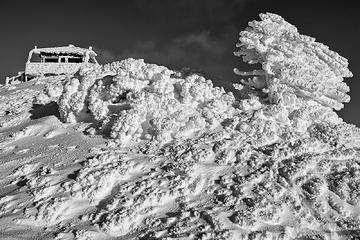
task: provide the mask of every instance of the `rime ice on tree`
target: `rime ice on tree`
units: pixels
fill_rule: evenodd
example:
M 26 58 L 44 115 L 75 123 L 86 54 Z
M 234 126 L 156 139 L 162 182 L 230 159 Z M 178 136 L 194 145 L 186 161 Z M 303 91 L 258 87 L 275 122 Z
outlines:
M 251 64 L 262 64 L 262 70 L 255 70 L 251 72 L 244 72 L 234 69 L 235 73 L 241 76 L 252 76 L 247 80 L 242 80 L 243 84 L 259 89 L 269 93 L 269 100 L 274 103 L 281 102 L 286 105 L 295 105 L 299 98 L 306 99 L 311 99 L 323 105 L 339 110 L 344 107 L 342 102 L 349 102 L 350 97 L 345 93 L 349 91 L 349 87 L 343 82 L 343 77 L 352 77 L 352 73 L 347 69 L 348 61 L 335 52 L 329 50 L 328 46 L 315 41 L 315 38 L 299 34 L 296 27 L 284 20 L 281 16 L 270 13 L 260 14 L 261 21 L 255 21 L 249 22 L 249 27 L 240 33 L 240 42 L 236 45 L 241 49 L 233 54 L 237 56 L 242 56 L 243 60 Z

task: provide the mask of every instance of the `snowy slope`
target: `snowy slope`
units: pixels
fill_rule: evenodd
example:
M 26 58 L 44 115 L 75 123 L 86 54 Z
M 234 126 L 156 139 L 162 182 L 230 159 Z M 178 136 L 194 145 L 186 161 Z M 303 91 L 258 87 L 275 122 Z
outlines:
M 257 63 L 261 69 L 246 73 L 236 69 L 235 73 L 245 77 L 232 94 L 212 85 L 211 81 L 197 74 L 186 74 L 140 60 L 130 59 L 90 68 L 83 68 L 73 76 L 41 77 L 26 83 L 4 86 L 0 90 L 0 239 L 234 239 L 346 239 L 360 237 L 360 164 L 359 159 L 360 133 L 357 127 L 343 122 L 334 111 L 343 107 L 343 102 L 349 102 L 348 89 L 342 78 L 351 76 L 346 60 L 314 39 L 298 33 L 296 28 L 275 14 L 261 14 L 261 21 L 253 21 L 245 31 L 241 32 L 238 55 L 251 64 Z

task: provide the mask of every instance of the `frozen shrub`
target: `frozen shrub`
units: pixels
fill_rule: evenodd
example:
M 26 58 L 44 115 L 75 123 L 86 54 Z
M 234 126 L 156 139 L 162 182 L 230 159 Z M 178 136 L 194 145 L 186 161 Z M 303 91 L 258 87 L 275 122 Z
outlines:
M 174 72 L 164 67 L 146 63 L 142 60 L 127 59 L 120 62 L 114 62 L 100 67 L 96 66 L 91 70 L 80 72 L 79 76 L 67 80 L 62 93 L 58 100 L 61 116 L 64 122 L 95 121 L 100 125 L 104 133 L 109 132 L 110 137 L 120 139 L 122 143 L 130 140 L 153 139 L 161 142 L 165 142 L 175 138 L 186 138 L 199 131 L 219 125 L 221 121 L 229 117 L 234 110 L 232 106 L 235 100 L 232 94 L 226 93 L 222 88 L 214 87 L 210 81 L 199 75 L 193 74 L 185 77 L 175 76 Z

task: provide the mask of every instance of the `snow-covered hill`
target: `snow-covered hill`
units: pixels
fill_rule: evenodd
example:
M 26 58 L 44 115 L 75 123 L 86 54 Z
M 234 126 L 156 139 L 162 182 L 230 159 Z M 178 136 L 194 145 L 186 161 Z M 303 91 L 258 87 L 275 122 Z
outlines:
M 349 102 L 348 89 L 342 78 L 351 76 L 346 60 L 313 38 L 299 34 L 296 28 L 276 14 L 260 14 L 261 20 L 250 22 L 248 28 L 240 33 L 239 51 L 235 53 L 251 64 L 256 64 L 260 69 L 245 73 L 235 68 L 235 73 L 247 77 L 236 85 L 233 93 L 213 86 L 211 81 L 197 74 L 186 74 L 153 64 L 149 64 L 140 59 L 130 59 L 82 69 L 73 76 L 40 77 L 26 83 L 4 86 L 0 88 L 0 225 L 0 239 L 227 239 L 355 239 L 360 236 L 360 133 L 357 127 L 343 122 L 334 111 L 343 108 L 343 102 Z

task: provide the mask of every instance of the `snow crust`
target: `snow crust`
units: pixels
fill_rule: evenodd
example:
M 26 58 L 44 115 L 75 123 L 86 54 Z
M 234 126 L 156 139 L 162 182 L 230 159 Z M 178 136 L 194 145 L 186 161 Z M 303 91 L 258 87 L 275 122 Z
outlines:
M 248 28 L 240 34 L 240 50 L 235 53 L 250 63 L 261 63 L 262 69 L 249 72 L 234 71 L 242 76 L 251 76 L 236 83 L 234 93 L 226 92 L 198 74 L 186 74 L 131 58 L 109 64 L 83 68 L 73 76 L 61 76 L 36 79 L 30 87 L 31 82 L 0 88 L 0 121 L 1 127 L 0 144 L 1 174 L 5 176 L 0 201 L 0 216 L 12 223 L 0 228 L 4 234 L 14 233 L 13 229 L 31 227 L 35 233 L 24 238 L 41 236 L 45 239 L 311 239 L 349 239 L 359 237 L 360 213 L 360 130 L 355 126 L 343 122 L 334 111 L 343 107 L 343 102 L 349 102 L 348 89 L 342 78 L 351 76 L 345 59 L 312 38 L 298 33 L 296 28 L 278 15 L 268 13 L 260 15 L 261 21 L 250 22 Z M 51 106 L 54 101 L 57 105 L 61 122 L 53 115 L 29 121 L 34 103 L 43 106 Z

